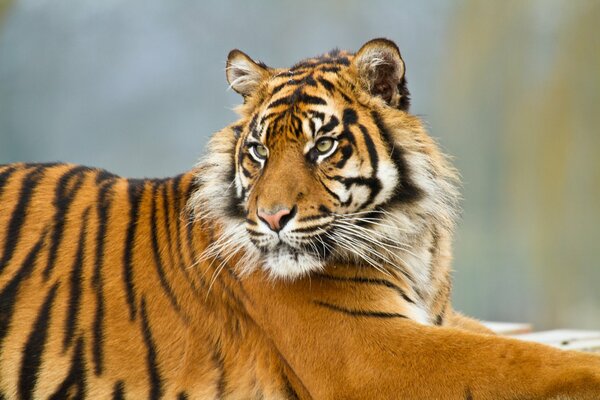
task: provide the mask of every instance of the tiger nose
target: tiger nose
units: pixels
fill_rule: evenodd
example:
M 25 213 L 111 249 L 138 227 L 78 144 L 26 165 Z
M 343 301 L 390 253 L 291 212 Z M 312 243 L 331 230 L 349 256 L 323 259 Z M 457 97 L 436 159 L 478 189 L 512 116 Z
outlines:
M 276 232 L 280 231 L 294 216 L 297 208 L 294 206 L 291 210 L 286 208 L 282 209 L 272 213 L 267 212 L 261 209 L 257 212 L 259 218 L 263 221 L 268 224 L 271 229 Z

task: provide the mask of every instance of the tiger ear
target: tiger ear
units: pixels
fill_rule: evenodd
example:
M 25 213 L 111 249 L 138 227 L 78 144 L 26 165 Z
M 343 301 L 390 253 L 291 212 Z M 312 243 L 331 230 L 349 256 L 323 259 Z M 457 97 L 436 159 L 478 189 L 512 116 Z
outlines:
M 234 49 L 228 55 L 226 67 L 226 76 L 230 87 L 238 93 L 245 97 L 254 92 L 263 80 L 269 76 L 269 69 L 266 65 L 256 62 L 240 50 Z
M 358 75 L 360 83 L 366 90 L 374 96 L 379 96 L 390 106 L 404 110 L 407 110 L 409 106 L 409 93 L 406 87 L 405 70 L 405 65 L 397 45 L 393 42 L 387 39 L 379 38 L 370 41 L 363 45 L 355 55 L 352 62 Z

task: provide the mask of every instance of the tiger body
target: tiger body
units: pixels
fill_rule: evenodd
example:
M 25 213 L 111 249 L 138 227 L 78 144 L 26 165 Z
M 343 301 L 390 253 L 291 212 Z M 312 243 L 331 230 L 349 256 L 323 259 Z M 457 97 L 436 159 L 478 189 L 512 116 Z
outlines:
M 206 235 L 182 218 L 194 178 L 192 173 L 165 180 L 127 180 L 98 170 L 69 165 L 23 165 L 4 167 L 0 173 L 3 178 L 0 224 L 9 228 L 2 230 L 2 303 L 0 369 L 0 391 L 6 398 L 63 398 L 87 395 L 91 398 L 220 398 L 225 395 L 231 398 L 284 398 L 286 388 L 279 375 L 270 372 L 281 368 L 273 352 L 255 327 L 245 321 L 234 299 L 227 295 L 224 277 L 208 291 L 209 274 L 206 269 L 192 268 L 195 256 L 207 240 Z
M 243 289 L 233 274 L 216 274 L 222 260 L 209 259 L 194 266 L 200 254 L 214 241 L 214 232 L 202 224 L 191 223 L 186 209 L 196 185 L 194 171 L 168 180 L 128 180 L 97 169 L 65 164 L 15 164 L 0 168 L 2 186 L 0 224 L 8 228 L 2 231 L 1 311 L 0 389 L 6 398 L 63 398 L 67 397 L 114 398 L 295 398 L 302 389 L 295 390 L 280 354 L 250 318 L 244 304 Z M 418 297 L 414 289 L 398 276 L 382 278 L 366 269 L 345 269 L 341 266 L 335 270 L 320 273 L 311 278 L 315 285 L 321 279 L 327 287 L 326 295 L 318 300 L 330 305 L 338 289 L 353 285 L 358 299 L 378 291 L 387 293 L 376 312 L 392 316 L 398 314 L 426 323 L 433 319 L 435 304 L 415 306 Z M 347 309 L 361 310 L 361 303 L 338 303 Z
M 491 335 L 481 325 L 453 311 L 450 302 L 451 243 L 457 206 L 457 175 L 417 119 L 409 113 L 403 62 L 394 43 L 381 39 L 369 42 L 355 54 L 337 51 L 284 69 L 271 69 L 236 50 L 229 54 L 227 75 L 232 88 L 244 96 L 240 120 L 212 136 L 206 155 L 194 170 L 173 178 L 130 180 L 96 169 L 64 164 L 15 164 L 0 167 L 0 398 L 196 398 L 200 399 L 473 398 L 595 398 L 600 391 L 600 361 L 595 356 L 561 351 Z

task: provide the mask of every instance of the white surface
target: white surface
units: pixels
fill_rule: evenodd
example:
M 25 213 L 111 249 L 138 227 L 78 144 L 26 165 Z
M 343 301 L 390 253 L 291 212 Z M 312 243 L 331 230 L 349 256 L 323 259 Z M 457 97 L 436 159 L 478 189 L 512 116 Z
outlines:
M 507 335 L 523 333 L 527 333 L 532 331 L 532 325 L 527 323 L 498 322 L 485 321 L 481 321 L 482 324 L 496 333 L 502 335 Z
M 510 335 L 513 337 L 522 340 L 531 341 L 545 344 L 567 350 L 575 350 L 596 352 L 600 352 L 600 331 L 574 330 L 558 329 L 560 330 L 555 330 L 520 334 Z

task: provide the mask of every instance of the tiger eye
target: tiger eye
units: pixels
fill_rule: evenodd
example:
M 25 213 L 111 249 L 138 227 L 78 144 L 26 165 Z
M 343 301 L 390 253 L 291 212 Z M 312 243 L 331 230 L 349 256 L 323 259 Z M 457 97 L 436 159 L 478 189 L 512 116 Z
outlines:
M 330 138 L 323 138 L 318 141 L 315 146 L 319 153 L 324 154 L 322 153 L 326 153 L 331 150 L 334 144 L 334 140 Z
M 257 144 L 252 144 L 250 147 L 250 152 L 253 158 L 254 158 L 258 161 L 262 161 L 266 159 L 268 155 L 268 149 L 264 146 L 260 144 L 256 143 Z
M 256 151 L 259 156 L 263 158 L 266 158 L 268 154 L 267 148 L 266 147 L 261 145 L 257 145 L 256 147 Z

